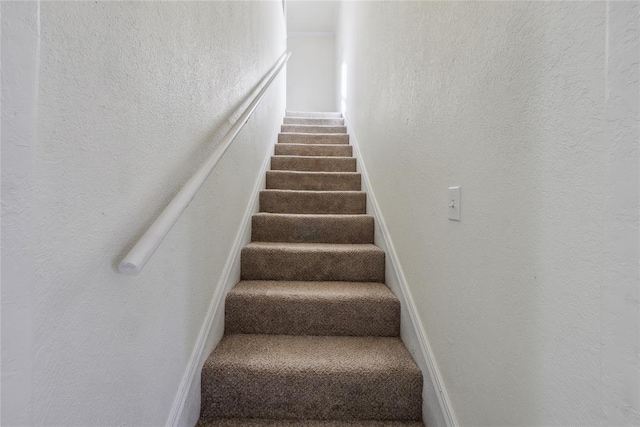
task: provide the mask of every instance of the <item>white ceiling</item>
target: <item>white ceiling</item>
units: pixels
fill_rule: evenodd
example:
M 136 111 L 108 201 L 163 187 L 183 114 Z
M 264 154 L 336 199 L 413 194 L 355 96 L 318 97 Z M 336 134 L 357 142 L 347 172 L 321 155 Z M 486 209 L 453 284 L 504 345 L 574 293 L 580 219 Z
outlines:
M 334 33 L 336 28 L 338 11 L 338 0 L 325 0 L 321 1 L 315 0 L 286 0 L 287 20 L 287 29 L 288 33 Z

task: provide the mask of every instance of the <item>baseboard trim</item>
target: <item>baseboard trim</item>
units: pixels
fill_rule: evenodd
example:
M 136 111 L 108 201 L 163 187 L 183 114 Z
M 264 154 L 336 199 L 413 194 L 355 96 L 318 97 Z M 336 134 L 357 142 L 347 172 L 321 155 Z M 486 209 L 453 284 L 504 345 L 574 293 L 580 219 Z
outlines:
M 348 116 L 345 111 L 343 115 L 350 135 L 350 141 L 354 148 L 354 154 L 357 160 L 358 168 L 361 174 L 363 183 L 366 189 L 368 199 L 373 211 L 371 213 L 374 217 L 381 234 L 382 239 L 385 244 L 387 257 L 391 262 L 401 294 L 400 298 L 408 313 L 413 331 L 417 339 L 421 355 L 426 363 L 428 374 L 436 390 L 440 409 L 447 427 L 458 427 L 458 423 L 434 356 L 428 337 L 420 319 L 417 309 L 397 254 L 369 179 L 362 154 Z
M 184 410 L 189 392 L 196 377 L 201 371 L 203 363 L 208 355 L 204 354 L 208 339 L 211 333 L 214 320 L 219 311 L 228 289 L 237 283 L 237 279 L 231 276 L 235 266 L 239 261 L 241 248 L 247 243 L 246 236 L 250 235 L 252 215 L 257 211 L 260 190 L 265 187 L 266 172 L 269 166 L 273 148 L 271 146 L 266 155 L 254 185 L 249 201 L 243 215 L 239 228 L 217 284 L 203 324 L 198 335 L 195 346 L 188 363 L 166 424 L 167 427 L 190 426 L 189 420 L 185 418 Z M 277 138 L 277 129 L 275 137 L 270 140 Z

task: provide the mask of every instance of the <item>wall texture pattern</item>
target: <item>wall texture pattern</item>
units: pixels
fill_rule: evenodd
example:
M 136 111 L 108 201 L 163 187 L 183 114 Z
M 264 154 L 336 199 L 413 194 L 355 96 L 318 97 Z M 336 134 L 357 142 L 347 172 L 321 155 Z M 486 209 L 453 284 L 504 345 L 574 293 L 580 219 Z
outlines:
M 86 426 L 91 425 L 158 426 L 166 422 L 214 291 L 261 167 L 273 141 L 285 107 L 285 79 L 283 74 L 199 193 L 139 277 L 127 277 L 116 273 L 118 261 L 207 155 L 240 112 L 255 87 L 285 50 L 284 17 L 281 2 L 2 2 L 3 183 L 2 424 Z M 5 188 L 5 126 L 16 119 L 3 113 L 14 105 L 4 101 L 24 89 L 33 95 L 24 110 L 35 112 L 22 134 L 35 135 L 24 168 L 15 173 L 27 174 L 28 185 Z M 5 235 L 5 203 L 30 213 L 27 233 L 22 235 Z M 17 22 L 28 22 L 21 30 L 26 39 L 35 40 L 5 64 L 5 51 Z M 12 276 L 5 276 L 5 255 L 20 251 L 31 253 L 30 263 Z M 18 310 L 23 321 L 5 322 L 5 291 L 22 297 Z M 16 406 L 4 407 L 5 379 L 22 378 L 21 394 L 12 396 Z M 25 340 L 31 348 L 5 354 L 5 340 L 27 333 Z M 16 82 L 5 80 L 5 72 L 27 69 L 26 77 Z M 26 358 L 13 372 L 5 371 L 5 359 Z M 7 152 L 19 150 L 13 142 Z
M 638 253 L 638 134 L 639 60 L 638 25 L 640 10 L 637 2 L 343 2 L 337 38 L 337 73 L 346 77 L 339 90 L 375 194 L 456 415 L 460 425 L 640 425 Z M 447 221 L 447 187 L 462 186 L 461 222 Z

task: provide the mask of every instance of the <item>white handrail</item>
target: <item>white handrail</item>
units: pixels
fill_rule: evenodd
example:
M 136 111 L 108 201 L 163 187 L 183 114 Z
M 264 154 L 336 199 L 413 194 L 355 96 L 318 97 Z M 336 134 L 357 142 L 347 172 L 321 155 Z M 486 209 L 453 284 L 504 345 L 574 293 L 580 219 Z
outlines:
M 182 213 L 190 203 L 198 191 L 248 120 L 265 95 L 272 82 L 290 57 L 291 52 L 284 52 L 269 74 L 265 76 L 261 83 L 266 82 L 251 103 L 228 131 L 218 146 L 202 166 L 190 178 L 119 264 L 118 270 L 123 274 L 134 275 L 138 274 L 142 269 L 171 229 Z

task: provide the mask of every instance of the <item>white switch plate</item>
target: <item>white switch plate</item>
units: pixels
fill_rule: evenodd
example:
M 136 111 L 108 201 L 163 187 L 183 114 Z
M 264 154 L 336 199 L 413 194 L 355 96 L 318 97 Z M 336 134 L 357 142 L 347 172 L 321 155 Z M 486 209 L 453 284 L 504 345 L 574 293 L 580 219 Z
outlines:
M 448 219 L 453 220 L 460 221 L 460 215 L 461 193 L 461 189 L 458 185 L 458 187 L 449 187 L 447 195 L 448 213 Z

